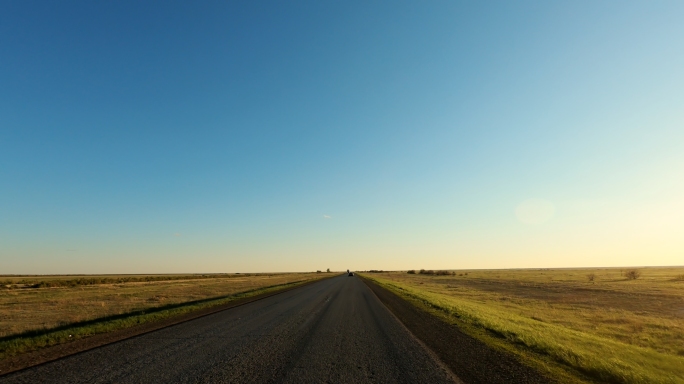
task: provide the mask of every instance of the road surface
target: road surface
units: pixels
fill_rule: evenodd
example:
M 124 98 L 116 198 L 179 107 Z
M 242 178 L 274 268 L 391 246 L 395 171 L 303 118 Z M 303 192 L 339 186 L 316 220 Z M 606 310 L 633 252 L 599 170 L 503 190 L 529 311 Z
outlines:
M 101 347 L 1 377 L 0 383 L 242 383 L 453 383 L 456 378 L 420 344 L 388 310 L 359 278 L 344 275 L 322 281 L 238 307 Z

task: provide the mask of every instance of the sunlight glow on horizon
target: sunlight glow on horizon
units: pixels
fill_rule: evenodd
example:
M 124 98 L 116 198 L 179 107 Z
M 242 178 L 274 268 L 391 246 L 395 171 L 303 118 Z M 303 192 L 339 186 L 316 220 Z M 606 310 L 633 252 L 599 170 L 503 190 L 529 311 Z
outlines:
M 244 272 L 339 270 L 466 269 L 652 266 L 684 265 L 684 64 L 683 2 L 467 3 L 364 3 L 248 4 L 226 3 L 182 4 L 172 7 L 126 2 L 69 7 L 45 2 L 43 8 L 17 2 L 0 15 L 0 27 L 6 39 L 0 44 L 0 176 L 0 274 Z

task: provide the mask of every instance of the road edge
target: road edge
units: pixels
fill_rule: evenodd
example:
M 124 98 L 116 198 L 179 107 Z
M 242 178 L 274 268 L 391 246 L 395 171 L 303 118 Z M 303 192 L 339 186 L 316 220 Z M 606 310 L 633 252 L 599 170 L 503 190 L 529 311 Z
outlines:
M 423 310 L 391 291 L 377 284 L 371 280 L 360 276 L 362 280 L 380 300 L 418 340 L 437 356 L 441 362 L 445 364 L 454 375 L 463 381 L 469 383 L 549 383 L 555 381 L 540 372 L 522 363 L 512 355 L 491 347 L 485 343 L 461 331 L 457 326 L 447 323 L 438 317 Z
M 152 332 L 244 305 L 293 290 L 338 276 L 334 275 L 304 282 L 299 284 L 268 292 L 234 300 L 224 304 L 202 309 L 152 322 L 99 334 L 69 342 L 35 350 L 0 360 L 0 377 L 70 356 Z

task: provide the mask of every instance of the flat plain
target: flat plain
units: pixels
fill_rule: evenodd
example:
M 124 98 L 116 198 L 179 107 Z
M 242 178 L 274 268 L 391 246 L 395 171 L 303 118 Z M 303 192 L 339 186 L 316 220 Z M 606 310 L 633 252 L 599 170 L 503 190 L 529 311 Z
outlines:
M 213 305 L 231 300 L 231 296 L 242 296 L 322 277 L 330 274 L 302 273 L 281 273 L 283 274 L 221 275 L 115 275 L 93 276 L 0 276 L 1 287 L 0 292 L 0 358 L 30 350 L 63 342 L 63 338 L 86 337 L 94 333 L 105 332 L 176 314 L 185 310 Z M 191 306 L 183 307 L 182 303 L 202 303 Z M 69 327 L 76 327 L 80 330 L 71 331 Z M 163 312 L 162 308 L 173 308 Z M 107 321 L 115 317 L 117 321 Z
M 363 274 L 408 299 L 424 305 L 436 314 L 493 343 L 515 351 L 524 359 L 535 360 L 534 364 L 548 370 L 555 364 L 569 368 L 570 376 L 574 370 L 579 381 L 584 379 L 614 382 L 684 382 L 684 267 L 638 268 L 639 278 L 628 279 L 628 268 L 590 269 L 467 270 L 452 271 L 442 276 L 401 271 Z

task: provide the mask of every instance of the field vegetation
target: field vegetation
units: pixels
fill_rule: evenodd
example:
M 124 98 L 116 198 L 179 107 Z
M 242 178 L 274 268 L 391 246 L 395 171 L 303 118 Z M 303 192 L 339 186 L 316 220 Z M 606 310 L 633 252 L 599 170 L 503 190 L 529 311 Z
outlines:
M 85 285 L 113 284 L 117 284 L 137 282 L 147 282 L 181 280 L 190 280 L 247 277 L 250 274 L 201 274 L 179 275 L 164 274 L 162 275 L 55 275 L 18 275 L 0 276 L 0 289 L 35 288 L 62 287 L 73 287 Z
M 586 381 L 632 383 L 684 383 L 684 268 L 655 268 L 621 269 L 602 269 L 470 270 L 427 274 L 414 271 L 388 272 L 366 276 L 376 282 L 494 346 L 512 351 L 531 364 L 569 381 Z
M 128 327 L 226 303 L 233 300 L 290 286 L 324 276 L 308 273 L 228 275 L 174 275 L 70 276 L 28 277 L 6 276 L 0 278 L 6 287 L 0 290 L 0 359 L 38 348 L 56 344 L 95 334 Z

